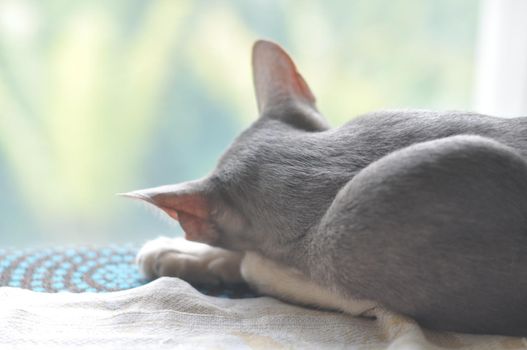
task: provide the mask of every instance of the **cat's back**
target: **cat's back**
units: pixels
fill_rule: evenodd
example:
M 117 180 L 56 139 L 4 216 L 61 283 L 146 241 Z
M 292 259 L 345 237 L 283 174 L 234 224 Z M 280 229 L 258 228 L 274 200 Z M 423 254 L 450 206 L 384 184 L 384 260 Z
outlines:
M 395 152 L 360 172 L 339 193 L 319 228 L 315 247 L 324 247 L 318 255 L 324 263 L 323 268 L 313 267 L 319 279 L 350 295 L 377 301 L 388 308 L 412 317 L 425 326 L 438 329 L 480 333 L 494 333 L 525 336 L 525 315 L 527 284 L 526 274 L 527 224 L 525 213 L 527 209 L 527 162 L 518 153 L 488 138 L 462 135 L 424 143 Z M 508 129 L 496 134 L 496 138 L 521 145 L 525 140 L 524 134 Z M 457 127 L 459 134 L 474 133 L 481 124 L 478 121 Z M 502 129 L 489 119 L 488 126 L 480 129 L 484 136 Z M 420 135 L 418 129 L 414 129 L 413 135 Z
M 329 137 L 334 143 L 344 145 L 349 144 L 357 149 L 375 149 L 381 154 L 405 147 L 418 142 L 422 142 L 450 136 L 464 134 L 484 136 L 500 142 L 519 151 L 527 157 L 527 118 L 516 118 L 508 119 L 489 116 L 471 112 L 455 111 L 405 110 L 383 110 L 362 115 L 355 118 L 341 127 L 331 131 Z

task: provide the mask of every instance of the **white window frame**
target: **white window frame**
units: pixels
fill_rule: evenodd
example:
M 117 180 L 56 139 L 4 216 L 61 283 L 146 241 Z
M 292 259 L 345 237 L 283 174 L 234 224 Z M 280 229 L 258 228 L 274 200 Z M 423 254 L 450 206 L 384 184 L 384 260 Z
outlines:
M 474 106 L 475 110 L 481 113 L 504 117 L 527 116 L 527 0 L 482 0 L 478 44 L 476 59 L 476 66 Z

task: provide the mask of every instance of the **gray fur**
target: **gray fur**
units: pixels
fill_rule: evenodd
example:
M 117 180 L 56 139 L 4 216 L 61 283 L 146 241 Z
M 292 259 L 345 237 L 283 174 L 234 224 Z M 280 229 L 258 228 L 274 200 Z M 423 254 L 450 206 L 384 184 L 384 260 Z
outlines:
M 169 208 L 186 218 L 193 237 L 200 238 L 198 227 L 207 227 L 208 237 L 215 237 L 212 244 L 231 250 L 255 251 L 268 258 L 301 271 L 314 282 L 345 295 L 372 300 L 398 312 L 412 317 L 426 327 L 463 332 L 517 335 L 527 336 L 527 118 L 503 119 L 466 112 L 437 112 L 418 110 L 376 112 L 355 118 L 340 128 L 330 129 L 316 108 L 314 97 L 287 54 L 277 44 L 261 41 L 255 44 L 253 51 L 256 90 L 261 117 L 238 137 L 221 158 L 215 170 L 197 185 L 190 183 L 171 188 L 183 188 L 186 194 L 198 193 L 207 198 L 209 215 L 194 215 L 190 209 L 174 206 L 179 192 L 162 187 L 129 195 L 146 199 L 164 209 Z
M 221 247 L 232 249 L 253 250 L 289 266 L 295 266 L 315 281 L 354 297 L 372 299 L 396 311 L 409 315 L 425 326 L 439 329 L 478 333 L 527 335 L 527 180 L 527 119 L 502 119 L 465 112 L 391 111 L 378 112 L 359 117 L 338 129 L 303 131 L 301 112 L 284 108 L 289 118 L 296 117 L 294 124 L 276 114 L 264 115 L 236 139 L 209 179 L 218 196 L 217 203 L 228 203 L 229 210 L 244 218 L 245 225 L 235 233 L 223 228 Z

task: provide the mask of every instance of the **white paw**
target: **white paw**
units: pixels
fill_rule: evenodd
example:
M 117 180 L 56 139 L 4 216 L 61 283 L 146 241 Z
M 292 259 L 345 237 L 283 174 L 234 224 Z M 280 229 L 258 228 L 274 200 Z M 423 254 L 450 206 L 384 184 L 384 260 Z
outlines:
M 160 237 L 156 239 L 151 240 L 144 244 L 136 256 L 136 262 L 142 275 L 149 279 L 153 279 L 161 276 L 160 271 L 159 261 L 161 256 L 165 253 L 170 250 L 173 245 L 173 239 L 166 237 Z
M 216 248 L 200 243 L 188 241 L 182 238 L 177 238 L 159 237 L 159 238 L 149 241 L 141 248 L 136 257 L 136 261 L 142 274 L 149 279 L 154 279 L 158 277 L 165 276 L 178 277 L 190 282 L 210 284 L 217 284 L 226 279 L 225 272 L 226 269 L 233 269 L 232 265 L 236 263 L 235 259 L 239 254 Z

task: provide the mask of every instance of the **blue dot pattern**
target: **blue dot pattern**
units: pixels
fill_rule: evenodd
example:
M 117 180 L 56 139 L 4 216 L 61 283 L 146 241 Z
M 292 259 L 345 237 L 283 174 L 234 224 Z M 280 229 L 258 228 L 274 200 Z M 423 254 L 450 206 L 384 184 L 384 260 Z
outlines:
M 24 288 L 40 292 L 104 292 L 122 290 L 139 286 L 148 283 L 141 276 L 134 262 L 137 246 L 111 246 L 98 249 L 91 247 L 32 249 L 17 250 L 11 249 L 0 249 L 0 285 Z
M 85 246 L 77 247 L 64 247 L 41 249 L 26 249 L 20 250 L 0 248 L 0 286 L 8 286 L 28 289 L 39 292 L 108 292 L 128 289 L 140 286 L 148 282 L 140 274 L 134 260 L 139 246 L 131 245 L 113 245 L 98 248 Z M 233 285 L 229 286 L 194 286 L 204 294 L 228 298 L 238 298 L 253 297 L 257 295 L 244 285 Z

